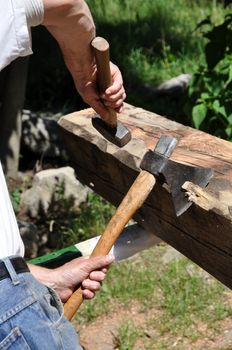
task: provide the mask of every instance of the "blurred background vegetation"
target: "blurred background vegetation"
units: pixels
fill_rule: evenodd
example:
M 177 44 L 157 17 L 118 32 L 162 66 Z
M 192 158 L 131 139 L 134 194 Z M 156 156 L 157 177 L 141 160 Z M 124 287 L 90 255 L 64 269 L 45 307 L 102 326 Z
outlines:
M 127 91 L 127 102 L 169 117 L 182 123 L 191 125 L 226 138 L 231 136 L 230 116 L 232 120 L 231 107 L 232 103 L 231 92 L 225 95 L 224 90 L 231 90 L 232 59 L 231 52 L 232 33 L 231 24 L 231 8 L 230 1 L 203 0 L 199 1 L 183 0 L 171 0 L 167 2 L 155 0 L 87 0 L 97 27 L 97 35 L 105 37 L 111 44 L 111 60 L 119 66 L 123 74 L 125 86 Z M 62 57 L 55 41 L 43 27 L 33 29 L 33 45 L 34 55 L 31 55 L 26 97 L 26 107 L 33 110 L 42 110 L 65 113 L 86 107 L 75 90 L 72 80 L 64 65 Z M 169 101 L 157 99 L 153 92 L 160 83 L 184 73 L 194 74 L 190 86 L 190 91 L 180 100 Z M 208 66 L 208 56 L 216 57 L 215 66 Z M 218 25 L 218 31 L 207 37 L 206 33 L 213 30 Z M 207 44 L 210 40 L 212 44 L 207 58 Z M 227 109 L 224 113 L 220 107 L 226 103 Z M 221 93 L 219 100 L 212 106 L 219 92 Z M 205 105 L 193 110 L 196 104 Z M 215 117 L 220 119 L 219 125 L 215 121 Z M 217 74 L 218 64 L 222 66 Z M 221 57 L 216 53 L 223 51 Z

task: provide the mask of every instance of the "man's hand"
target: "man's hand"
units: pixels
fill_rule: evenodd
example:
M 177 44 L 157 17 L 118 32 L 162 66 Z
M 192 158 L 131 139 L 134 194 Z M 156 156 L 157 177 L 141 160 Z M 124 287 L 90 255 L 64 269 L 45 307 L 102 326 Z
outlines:
M 71 296 L 75 289 L 81 285 L 84 299 L 91 299 L 95 296 L 95 292 L 101 288 L 101 283 L 104 279 L 106 275 L 107 270 L 109 266 L 114 260 L 114 256 L 103 256 L 99 257 L 89 258 L 84 257 L 78 258 L 73 260 L 54 270 L 54 274 L 56 275 L 56 280 L 54 288 L 57 292 L 64 303 Z
M 107 120 L 109 116 L 106 106 L 111 108 L 120 113 L 123 107 L 123 102 L 126 97 L 121 74 L 119 68 L 111 62 L 110 68 L 112 85 L 100 96 L 96 85 L 96 68 L 94 56 L 91 47 L 91 43 L 95 35 L 95 25 L 91 13 L 87 4 L 84 0 L 43 0 L 44 4 L 44 19 L 42 24 L 46 27 L 57 41 L 60 47 L 67 67 L 71 74 L 77 90 L 85 102 L 91 106 L 103 119 Z
M 32 273 L 40 282 L 55 289 L 58 294 L 63 302 L 66 302 L 72 294 L 78 287 L 82 286 L 83 296 L 86 299 L 92 299 L 97 291 L 101 288 L 101 284 L 105 277 L 109 266 L 114 260 L 114 256 L 109 255 L 107 256 L 103 256 L 90 258 L 84 257 L 78 258 L 71 261 L 67 263 L 62 266 L 52 270 L 37 266 L 31 265 L 29 266 Z
M 105 92 L 100 95 L 97 89 L 96 76 L 96 65 L 89 66 L 88 70 L 81 72 L 77 72 L 70 66 L 69 68 L 72 73 L 74 82 L 79 93 L 82 97 L 84 101 L 92 107 L 103 119 L 107 120 L 109 116 L 109 112 L 107 108 L 108 107 L 115 110 L 118 114 L 122 111 L 123 107 L 123 101 L 125 100 L 126 96 L 125 90 L 123 86 L 123 81 L 121 73 L 118 67 L 111 62 L 110 61 L 111 80 L 112 84 Z

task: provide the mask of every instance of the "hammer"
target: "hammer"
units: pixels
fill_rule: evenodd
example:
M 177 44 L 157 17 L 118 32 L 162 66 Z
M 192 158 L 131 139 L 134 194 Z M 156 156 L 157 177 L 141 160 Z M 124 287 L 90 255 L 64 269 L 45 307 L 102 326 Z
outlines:
M 97 244 L 92 252 L 91 257 L 104 255 L 108 254 L 125 226 L 135 213 L 142 205 L 152 190 L 157 180 L 162 183 L 166 183 L 171 191 L 175 212 L 177 216 L 181 215 L 189 208 L 192 203 L 187 200 L 182 190 L 182 186 L 186 181 L 190 181 L 200 186 L 206 186 L 213 174 L 213 170 L 210 168 L 194 167 L 174 162 L 168 159 L 171 155 L 177 144 L 177 140 L 170 136 L 162 135 L 157 143 L 154 151 L 148 150 L 144 156 L 140 165 L 142 170 L 137 177 L 111 219 Z M 71 320 L 77 310 L 83 301 L 81 288 L 79 288 L 71 296 L 64 306 L 64 312 L 67 319 Z
M 106 139 L 120 147 L 122 147 L 128 143 L 131 139 L 131 134 L 129 130 L 121 123 L 117 119 L 117 114 L 115 110 L 108 108 L 109 114 L 109 118 L 107 121 L 103 121 L 100 116 L 96 115 L 96 116 L 92 118 L 92 123 L 96 130 L 102 134 Z M 104 92 L 107 88 L 111 86 L 110 60 L 109 55 L 109 44 L 103 37 L 97 37 L 93 39 L 91 44 L 93 49 L 97 67 L 97 80 L 98 88 L 100 92 Z

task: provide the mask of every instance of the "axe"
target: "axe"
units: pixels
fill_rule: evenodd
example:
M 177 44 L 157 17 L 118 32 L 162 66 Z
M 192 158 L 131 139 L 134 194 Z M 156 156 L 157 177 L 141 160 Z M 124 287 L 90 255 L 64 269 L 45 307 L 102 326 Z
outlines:
M 190 207 L 192 203 L 188 201 L 182 189 L 182 185 L 188 180 L 200 186 L 206 186 L 213 174 L 213 170 L 210 168 L 196 167 L 184 165 L 171 160 L 169 158 L 177 144 L 177 140 L 170 136 L 162 135 L 158 141 L 154 151 L 148 150 L 143 158 L 140 166 L 142 170 L 137 177 L 111 219 L 93 251 L 91 257 L 103 255 L 107 255 L 118 238 L 124 227 L 142 205 L 152 190 L 156 182 L 166 183 L 170 189 L 175 210 L 177 216 L 181 215 Z M 79 288 L 71 296 L 64 306 L 64 312 L 67 319 L 71 320 L 77 310 L 83 301 L 81 288 Z

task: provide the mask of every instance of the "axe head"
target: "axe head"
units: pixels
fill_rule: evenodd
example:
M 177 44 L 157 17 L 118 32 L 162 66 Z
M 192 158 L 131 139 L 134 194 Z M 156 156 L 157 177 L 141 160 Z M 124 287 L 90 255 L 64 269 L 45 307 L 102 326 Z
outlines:
M 178 141 L 174 138 L 169 136 L 163 135 L 158 142 L 154 151 L 149 150 L 144 156 L 141 163 L 140 167 L 145 170 L 153 174 L 162 183 L 166 182 L 169 188 L 171 193 L 176 214 L 178 217 L 182 214 L 191 206 L 192 202 L 188 201 L 184 191 L 182 189 L 183 184 L 187 181 L 191 182 L 202 187 L 206 186 L 213 175 L 213 171 L 211 168 L 207 168 L 190 166 L 167 159 L 171 154 Z

